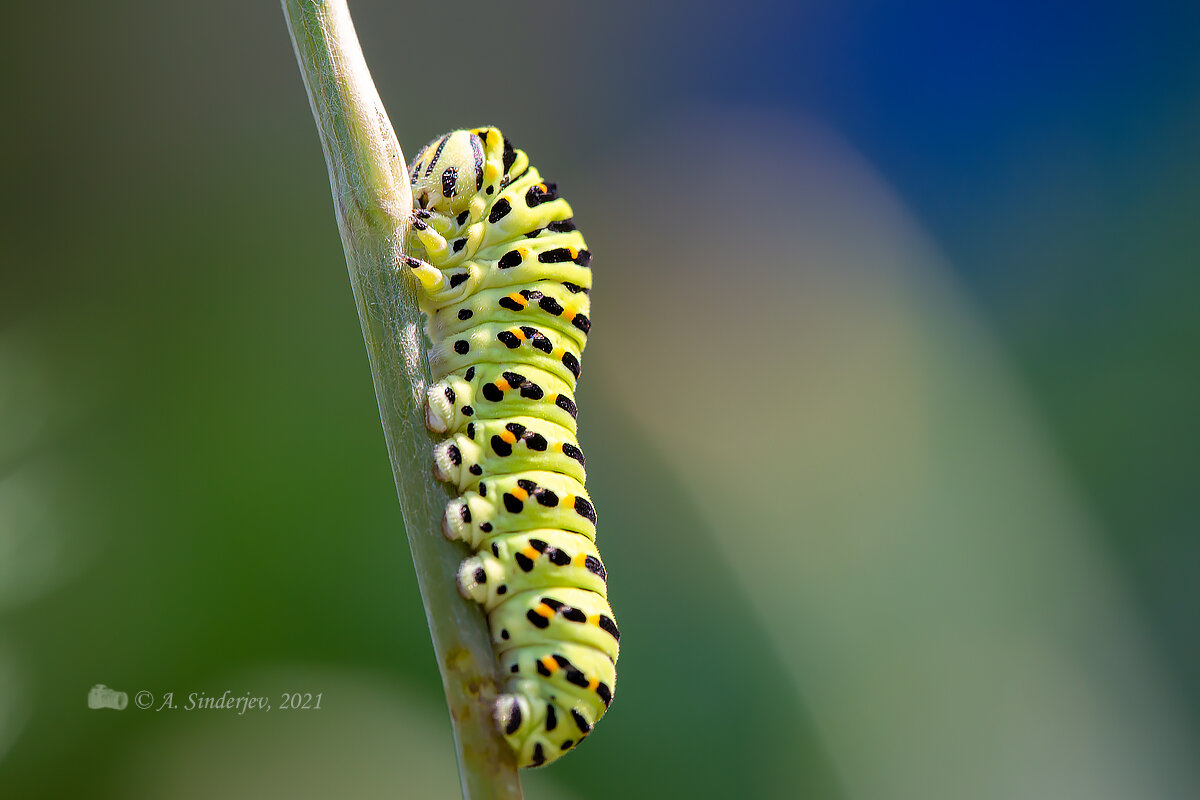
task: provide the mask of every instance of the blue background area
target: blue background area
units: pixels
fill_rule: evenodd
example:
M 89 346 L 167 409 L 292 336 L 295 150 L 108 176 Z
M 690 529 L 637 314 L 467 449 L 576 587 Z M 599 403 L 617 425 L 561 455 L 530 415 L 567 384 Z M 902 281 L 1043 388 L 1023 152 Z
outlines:
M 761 3 L 728 15 L 680 15 L 678 24 L 641 56 L 648 77 L 643 100 L 645 113 L 691 96 L 723 103 L 766 106 L 820 114 L 847 135 L 894 184 L 951 252 L 956 268 L 980 280 L 1001 267 L 1020 270 L 1021 264 L 994 264 L 971 244 L 998 209 L 986 207 L 1015 191 L 1030 190 L 1053 176 L 1038 173 L 1051 153 L 1068 163 L 1084 163 L 1095 182 L 1089 188 L 1103 197 L 1141 191 L 1173 167 L 1161 159 L 1165 149 L 1180 145 L 1200 97 L 1200 10 L 1186 3 L 1137 4 L 1007 3 Z

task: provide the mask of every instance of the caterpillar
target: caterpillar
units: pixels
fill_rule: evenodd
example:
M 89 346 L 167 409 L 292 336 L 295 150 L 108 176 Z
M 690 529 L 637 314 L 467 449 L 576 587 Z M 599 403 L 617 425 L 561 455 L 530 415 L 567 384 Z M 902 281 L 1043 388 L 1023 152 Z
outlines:
M 409 252 L 403 261 L 418 280 L 420 309 L 425 313 L 433 382 L 427 394 L 426 425 L 446 437 L 433 450 L 434 473 L 458 493 L 445 509 L 442 533 L 475 549 L 456 574 L 460 593 L 483 606 L 504 685 L 493 706 L 493 717 L 523 767 L 543 766 L 578 746 L 613 702 L 620 635 L 607 597 L 606 572 L 595 543 L 596 513 L 585 488 L 585 459 L 578 442 L 574 391 L 581 372 L 580 358 L 590 329 L 591 255 L 575 225 L 570 206 L 497 128 L 452 131 L 423 147 L 410 166 L 413 199 Z

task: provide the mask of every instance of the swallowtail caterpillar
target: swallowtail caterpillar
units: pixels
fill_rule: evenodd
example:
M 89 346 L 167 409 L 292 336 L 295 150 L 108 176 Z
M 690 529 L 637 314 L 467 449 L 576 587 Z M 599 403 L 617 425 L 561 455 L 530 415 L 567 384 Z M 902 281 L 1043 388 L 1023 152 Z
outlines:
M 497 128 L 488 127 L 450 132 L 420 150 L 410 167 L 414 201 L 409 251 L 424 257 L 404 260 L 416 278 L 432 350 L 430 358 L 434 382 L 428 393 L 427 426 L 447 436 L 434 450 L 434 473 L 459 493 L 446 507 L 442 532 L 477 551 L 463 562 L 457 576 L 460 592 L 485 608 L 494 649 L 505 681 L 493 714 L 522 767 L 542 766 L 577 746 L 609 707 L 613 697 L 620 637 L 607 598 L 606 573 L 595 544 L 596 513 L 585 488 L 584 457 L 577 440 L 575 389 L 590 320 L 591 255 L 572 218 L 571 207 Z

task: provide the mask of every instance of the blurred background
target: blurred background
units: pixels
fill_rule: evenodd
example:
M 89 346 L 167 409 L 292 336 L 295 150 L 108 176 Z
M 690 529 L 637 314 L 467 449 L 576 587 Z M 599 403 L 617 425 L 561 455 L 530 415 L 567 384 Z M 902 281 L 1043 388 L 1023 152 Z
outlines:
M 1198 476 L 1200 189 L 1200 6 L 1182 3 L 948 2 L 546 3 L 351 3 L 368 61 L 407 155 L 446 129 L 498 124 L 571 202 L 595 256 L 594 322 L 579 398 L 582 439 L 623 646 L 619 698 L 588 747 L 526 780 L 528 798 L 1192 798 L 1200 796 L 1200 676 Z M 278 3 L 21 4 L 5 13 L 2 78 L 6 100 L 0 288 L 0 793 L 7 797 L 457 797 L 450 731 L 403 529 L 314 126 Z M 156 695 L 321 693 L 321 710 L 291 713 L 140 711 L 131 700 L 142 689 Z M 126 710 L 88 709 L 95 683 L 129 694 Z

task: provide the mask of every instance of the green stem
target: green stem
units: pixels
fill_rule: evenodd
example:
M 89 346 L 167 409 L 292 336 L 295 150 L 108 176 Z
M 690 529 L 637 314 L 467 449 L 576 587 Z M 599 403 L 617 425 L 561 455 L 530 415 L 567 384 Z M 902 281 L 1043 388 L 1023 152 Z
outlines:
M 468 551 L 440 535 L 440 520 L 448 498 L 447 490 L 431 474 L 433 440 L 424 425 L 424 396 L 430 377 L 422 320 L 411 275 L 398 267 L 408 229 L 411 190 L 402 152 L 369 73 L 344 0 L 283 0 L 283 8 L 326 157 L 337 218 L 371 368 L 383 427 L 421 593 L 451 715 L 464 800 L 519 800 L 521 792 L 514 756 L 493 722 L 490 709 L 499 684 L 487 623 L 478 606 L 460 598 L 455 585 L 456 568 Z

